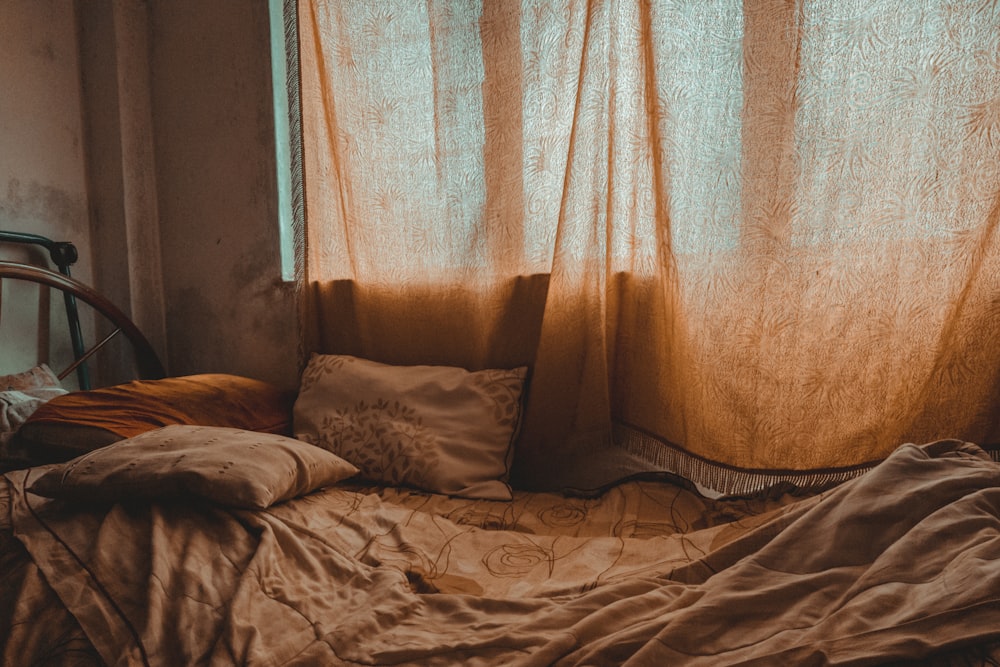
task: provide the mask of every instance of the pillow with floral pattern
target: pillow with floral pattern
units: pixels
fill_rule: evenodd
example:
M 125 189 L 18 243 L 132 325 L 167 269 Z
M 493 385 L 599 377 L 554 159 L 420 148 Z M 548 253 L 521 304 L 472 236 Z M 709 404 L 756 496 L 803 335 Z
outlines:
M 520 425 L 526 368 L 471 371 L 450 366 L 394 366 L 350 356 L 315 354 L 303 374 L 293 413 L 294 436 L 330 451 L 357 466 L 364 478 L 389 485 L 404 485 L 459 497 L 507 500 L 513 496 L 507 482 L 514 441 Z

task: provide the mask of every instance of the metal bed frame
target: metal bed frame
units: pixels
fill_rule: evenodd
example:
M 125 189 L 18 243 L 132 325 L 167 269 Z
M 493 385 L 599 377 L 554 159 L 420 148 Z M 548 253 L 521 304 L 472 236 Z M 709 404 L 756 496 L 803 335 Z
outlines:
M 0 281 L 9 278 L 38 283 L 60 290 L 63 294 L 69 332 L 75 361 L 57 376 L 62 379 L 76 370 L 79 388 L 83 390 L 93 388 L 86 360 L 121 332 L 132 345 L 139 377 L 143 379 L 152 379 L 164 377 L 165 373 L 161 362 L 146 338 L 130 319 L 110 301 L 88 286 L 72 278 L 69 266 L 78 260 L 78 251 L 71 242 L 58 242 L 40 235 L 0 230 L 0 242 L 7 242 L 40 246 L 48 251 L 51 260 L 58 270 L 58 274 L 46 268 L 13 262 L 0 261 Z M 77 304 L 78 299 L 91 306 L 115 326 L 113 331 L 88 349 L 84 343 Z

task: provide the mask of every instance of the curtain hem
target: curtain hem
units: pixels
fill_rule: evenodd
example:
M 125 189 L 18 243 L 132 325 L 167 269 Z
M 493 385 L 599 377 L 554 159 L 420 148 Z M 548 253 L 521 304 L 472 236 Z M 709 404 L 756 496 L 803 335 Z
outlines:
M 703 496 L 713 497 L 754 495 L 780 485 L 790 485 L 798 489 L 815 488 L 824 488 L 850 480 L 867 472 L 878 464 L 878 460 L 847 466 L 801 470 L 783 469 L 756 469 L 742 468 L 712 461 L 691 453 L 676 445 L 665 441 L 628 425 L 618 423 L 614 428 L 614 442 L 622 449 L 646 461 L 652 466 L 689 480 Z

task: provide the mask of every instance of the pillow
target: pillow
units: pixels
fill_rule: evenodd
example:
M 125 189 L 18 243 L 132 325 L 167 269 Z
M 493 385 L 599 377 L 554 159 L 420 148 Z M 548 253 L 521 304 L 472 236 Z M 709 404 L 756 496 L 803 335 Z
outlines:
M 47 388 L 57 388 L 61 387 L 60 381 L 53 371 L 45 364 L 40 365 L 20 373 L 0 376 L 0 391 L 22 391 Z
M 43 387 L 33 389 L 0 391 L 0 468 L 10 457 L 10 453 L 7 448 L 7 443 L 16 431 L 39 407 L 52 398 L 68 392 L 58 387 Z
M 16 438 L 23 446 L 48 462 L 64 461 L 96 448 L 164 426 L 176 424 L 219 426 L 255 431 L 290 435 L 292 395 L 260 380 L 225 374 L 203 374 L 190 376 L 137 381 L 86 391 L 75 392 L 53 399 L 34 412 L 22 426 Z
M 514 440 L 520 424 L 522 392 L 527 369 L 470 371 L 446 366 L 393 366 L 343 355 L 313 355 L 303 375 L 292 415 L 295 437 L 327 449 L 358 466 L 363 476 L 376 482 L 394 485 L 409 485 L 433 492 L 471 498 L 509 500 L 512 496 L 507 481 Z
M 60 387 L 42 387 L 33 389 L 0 391 L 0 435 L 13 432 L 32 414 L 42 405 L 53 398 L 69 393 Z
M 0 376 L 0 471 L 26 467 L 34 463 L 29 455 L 10 442 L 19 428 L 41 405 L 55 397 L 68 393 L 61 385 L 58 378 L 47 365 L 42 364 L 26 371 L 15 374 Z
M 220 427 L 172 425 L 144 433 L 91 452 L 66 463 L 52 466 L 28 487 L 31 492 L 43 496 L 88 502 L 119 502 L 133 500 L 189 500 L 195 496 L 224 506 L 252 509 L 265 509 L 271 505 L 337 482 L 356 474 L 357 468 L 329 452 L 284 436 Z

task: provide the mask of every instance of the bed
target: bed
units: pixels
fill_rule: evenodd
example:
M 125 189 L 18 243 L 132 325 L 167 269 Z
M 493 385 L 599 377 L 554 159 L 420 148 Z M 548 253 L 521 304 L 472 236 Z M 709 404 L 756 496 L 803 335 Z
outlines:
M 317 353 L 308 362 L 293 393 L 255 379 L 219 374 L 145 379 L 56 395 L 43 401 L 17 428 L 22 457 L 5 472 L 0 491 L 0 663 L 15 665 L 231 665 L 816 665 L 837 664 L 994 665 L 1000 663 L 1000 466 L 978 445 L 955 440 L 901 445 L 890 457 L 856 479 L 823 489 L 774 488 L 751 497 L 710 498 L 671 475 L 633 477 L 602 488 L 556 493 L 513 490 L 505 480 L 519 424 L 525 369 L 475 371 L 438 367 L 393 367 L 354 357 Z

